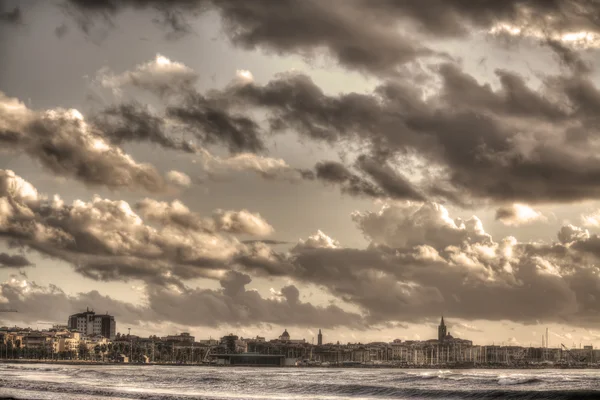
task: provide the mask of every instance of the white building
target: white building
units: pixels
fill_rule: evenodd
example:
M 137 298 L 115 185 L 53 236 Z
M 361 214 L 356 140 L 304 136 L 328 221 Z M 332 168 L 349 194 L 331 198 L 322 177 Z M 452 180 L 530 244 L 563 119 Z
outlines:
M 76 330 L 89 337 L 99 335 L 103 336 L 114 341 L 116 334 L 116 323 L 114 317 L 107 314 L 105 315 L 96 315 L 94 311 L 87 309 L 86 312 L 72 315 L 69 317 L 68 324 L 69 329 Z

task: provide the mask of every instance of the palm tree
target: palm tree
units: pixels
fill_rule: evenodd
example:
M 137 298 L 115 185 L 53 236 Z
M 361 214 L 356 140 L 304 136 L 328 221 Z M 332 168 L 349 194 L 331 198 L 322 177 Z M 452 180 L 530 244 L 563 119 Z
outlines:
M 105 360 L 105 356 L 107 351 L 107 346 L 106 344 L 103 344 L 99 347 L 101 347 L 102 357 L 102 362 L 106 361 Z
M 99 356 L 101 351 L 101 347 L 100 345 L 96 345 L 94 348 L 95 357 L 95 361 L 98 361 Z

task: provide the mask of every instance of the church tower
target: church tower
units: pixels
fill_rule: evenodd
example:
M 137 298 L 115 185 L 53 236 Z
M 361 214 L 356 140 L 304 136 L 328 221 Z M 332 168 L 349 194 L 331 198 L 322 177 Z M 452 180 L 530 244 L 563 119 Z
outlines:
M 439 341 L 443 341 L 447 334 L 447 330 L 446 325 L 445 325 L 443 316 L 442 315 L 440 324 L 438 327 L 438 339 Z
M 321 330 L 322 329 L 319 329 L 318 338 L 318 344 L 320 347 L 323 343 L 323 336 Z

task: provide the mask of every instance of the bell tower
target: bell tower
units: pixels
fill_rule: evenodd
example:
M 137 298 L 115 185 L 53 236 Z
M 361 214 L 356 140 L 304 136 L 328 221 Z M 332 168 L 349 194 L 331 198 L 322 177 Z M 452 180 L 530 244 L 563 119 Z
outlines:
M 447 330 L 446 325 L 445 325 L 443 316 L 442 315 L 440 324 L 438 327 L 438 339 L 439 341 L 443 341 L 447 334 Z

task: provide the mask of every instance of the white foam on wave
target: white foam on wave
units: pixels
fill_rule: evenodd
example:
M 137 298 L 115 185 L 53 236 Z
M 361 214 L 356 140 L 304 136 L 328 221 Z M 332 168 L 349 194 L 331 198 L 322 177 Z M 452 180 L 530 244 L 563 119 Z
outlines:
M 518 385 L 532 383 L 536 383 L 541 382 L 541 379 L 537 377 L 528 375 L 503 375 L 498 378 L 498 384 L 503 385 Z

